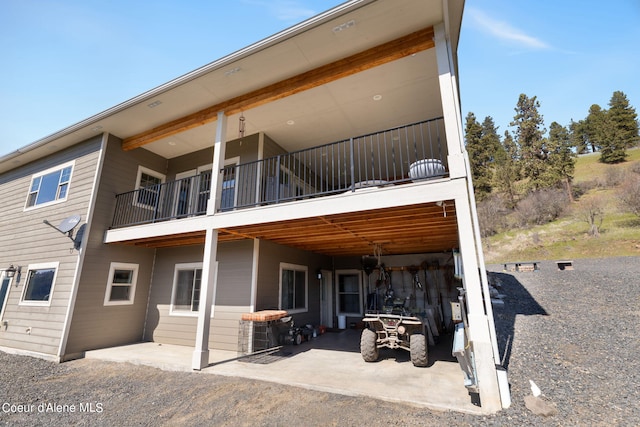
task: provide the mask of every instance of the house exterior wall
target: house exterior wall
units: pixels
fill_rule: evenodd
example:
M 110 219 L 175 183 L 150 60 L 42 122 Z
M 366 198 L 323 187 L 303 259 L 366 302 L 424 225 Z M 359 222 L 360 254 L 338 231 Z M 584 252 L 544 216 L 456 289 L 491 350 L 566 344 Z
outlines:
M 285 263 L 306 266 L 308 270 L 308 289 L 307 294 L 308 302 L 307 311 L 293 315 L 295 323 L 299 325 L 310 324 L 318 325 L 320 321 L 320 282 L 315 275 L 317 271 L 323 269 L 330 269 L 332 264 L 331 257 L 300 250 L 266 241 L 261 241 L 258 268 L 258 282 L 256 304 L 256 311 L 271 309 L 278 309 L 280 305 L 280 263 Z
M 166 172 L 166 160 L 145 150 L 137 150 L 127 153 L 121 151 L 121 140 L 113 136 L 109 136 L 105 152 L 104 162 L 97 191 L 91 229 L 86 241 L 84 261 L 71 322 L 67 344 L 64 350 L 65 358 L 71 358 L 85 350 L 125 344 L 140 341 L 142 336 L 155 250 L 151 249 L 103 244 L 104 233 L 111 224 L 115 202 L 115 195 L 135 188 L 137 175 L 137 170 L 139 165 L 164 173 Z M 110 266 L 112 262 L 130 263 L 138 264 L 138 274 L 133 304 L 121 305 L 104 305 L 109 277 Z
M 212 164 L 214 150 L 213 145 L 208 148 L 170 159 L 167 162 L 167 180 L 173 180 L 177 174 L 203 166 Z M 241 163 L 245 163 L 254 161 L 258 159 L 258 146 L 259 134 L 254 134 L 238 140 L 228 141 L 226 148 L 226 159 L 239 157 Z
M 73 249 L 74 243 L 67 237 L 44 224 L 44 219 L 56 226 L 64 219 L 74 214 L 82 216 L 76 231 L 85 224 L 94 185 L 96 167 L 100 157 L 101 136 L 80 143 L 70 148 L 43 158 L 0 175 L 0 193 L 3 199 L 2 222 L 0 229 L 0 266 L 21 266 L 21 274 L 16 274 L 8 291 L 6 306 L 1 321 L 7 324 L 0 329 L 0 345 L 20 350 L 50 355 L 55 357 L 58 353 L 79 259 L 79 252 Z M 33 175 L 69 162 L 74 162 L 66 201 L 25 209 L 27 199 Z M 41 306 L 26 305 L 21 302 L 28 276 L 28 266 L 41 263 L 58 263 L 49 304 Z
M 242 313 L 250 311 L 251 301 L 251 285 L 253 254 L 253 240 L 244 240 L 236 242 L 223 243 L 219 245 L 217 256 L 219 270 L 216 288 L 216 294 L 211 322 L 210 343 L 212 349 L 237 350 L 239 321 Z M 168 344 L 194 346 L 196 333 L 197 313 L 188 316 L 170 314 L 173 287 L 174 273 L 177 263 L 202 263 L 204 250 L 203 244 L 187 247 L 158 249 L 156 258 L 144 336 L 145 340 Z

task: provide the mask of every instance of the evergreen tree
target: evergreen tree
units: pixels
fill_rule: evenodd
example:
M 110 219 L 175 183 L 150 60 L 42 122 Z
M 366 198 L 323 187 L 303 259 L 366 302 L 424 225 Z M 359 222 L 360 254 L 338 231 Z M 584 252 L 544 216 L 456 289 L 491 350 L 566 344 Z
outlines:
M 468 153 L 474 187 L 474 192 L 479 202 L 491 192 L 491 174 L 490 163 L 493 157 L 487 151 L 483 141 L 483 128 L 478 122 L 474 114 L 470 112 L 466 117 L 465 132 L 466 149 Z
M 520 168 L 518 147 L 509 131 L 505 131 L 504 137 L 502 143 L 498 148 L 495 155 L 495 162 L 494 185 L 495 189 L 506 196 L 509 208 L 514 208 L 516 204 L 516 189 L 515 184 L 520 178 Z
M 629 101 L 624 93 L 620 91 L 615 91 L 609 103 L 610 108 L 606 113 L 605 126 L 602 128 L 605 134 L 600 161 L 604 163 L 618 163 L 624 161 L 627 156 L 626 149 L 635 146 L 640 140 L 637 118 L 637 115 L 634 108 L 629 105 Z
M 546 146 L 546 139 L 542 137 L 545 132 L 543 118 L 538 111 L 540 105 L 535 96 L 531 98 L 527 97 L 525 94 L 521 94 L 515 109 L 516 113 L 512 122 L 511 126 L 515 127 L 515 138 L 520 150 L 520 156 L 522 167 L 522 173 L 524 178 L 528 178 L 528 185 L 530 189 L 536 190 L 544 186 L 544 176 L 547 166 L 548 150 Z
M 599 151 L 605 142 L 607 137 L 605 129 L 606 127 L 606 110 L 603 110 L 598 104 L 594 104 L 590 107 L 588 115 L 584 121 L 583 128 L 586 138 L 591 147 L 591 151 L 594 152 Z
M 577 154 L 585 154 L 590 152 L 590 143 L 588 135 L 586 131 L 586 121 L 582 120 L 575 122 L 572 118 L 569 128 L 571 143 L 575 148 Z
M 572 189 L 571 185 L 575 168 L 576 156 L 569 132 L 567 129 L 556 122 L 552 122 L 550 126 L 548 142 L 549 156 L 549 166 L 547 170 L 547 178 L 546 182 L 551 186 L 555 186 L 559 183 L 563 183 L 567 192 L 569 199 L 573 201 Z

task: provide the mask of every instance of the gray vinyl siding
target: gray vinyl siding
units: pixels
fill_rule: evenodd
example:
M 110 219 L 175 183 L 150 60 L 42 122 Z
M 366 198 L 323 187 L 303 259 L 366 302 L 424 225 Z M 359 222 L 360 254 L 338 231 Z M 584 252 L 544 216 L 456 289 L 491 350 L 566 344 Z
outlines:
M 173 158 L 168 161 L 167 178 L 169 180 L 175 179 L 176 174 L 195 169 L 202 166 L 213 164 L 214 148 L 212 147 L 204 149 L 177 157 Z M 247 163 L 257 160 L 258 142 L 258 138 L 259 134 L 255 134 L 242 139 L 242 143 L 238 140 L 228 141 L 226 148 L 226 159 L 240 157 L 240 163 Z
M 304 313 L 298 313 L 293 315 L 295 322 L 301 325 L 309 323 L 316 325 L 320 322 L 320 284 L 315 272 L 321 269 L 330 269 L 332 264 L 330 257 L 281 245 L 266 241 L 260 241 L 257 299 L 256 304 L 256 311 L 279 308 L 280 263 L 286 263 L 306 266 L 308 270 L 308 310 Z
M 265 159 L 286 153 L 286 151 L 281 147 L 272 139 L 265 134 L 263 144 L 263 158 Z
M 253 250 L 253 240 L 242 241 L 219 244 L 217 255 L 219 272 L 214 305 L 214 315 L 211 321 L 209 348 L 235 351 L 237 347 L 239 321 L 242 313 L 250 311 L 251 300 L 251 285 Z M 195 342 L 197 316 L 171 315 L 170 311 L 175 265 L 181 263 L 202 263 L 204 249 L 202 245 L 186 247 L 159 249 L 157 253 L 145 330 L 145 339 L 159 343 L 194 346 Z
M 0 248 L 0 267 L 5 268 L 11 264 L 22 267 L 19 283 L 16 275 L 8 291 L 6 307 L 1 320 L 7 322 L 7 328 L 0 328 L 0 346 L 57 356 L 72 291 L 79 254 L 77 250 L 72 249 L 74 244 L 69 238 L 43 223 L 45 219 L 55 226 L 70 215 L 79 214 L 82 220 L 74 232 L 78 230 L 86 221 L 101 144 L 101 135 L 69 148 L 0 175 L 0 196 L 3 200 L 2 219 L 0 227 L 0 239 L 4 243 Z M 75 160 L 66 201 L 24 210 L 33 175 L 69 162 Z M 19 305 L 27 281 L 28 265 L 59 262 L 49 306 Z
M 166 170 L 166 160 L 141 148 L 125 153 L 121 148 L 121 140 L 110 135 L 107 147 L 101 176 L 97 192 L 91 229 L 87 241 L 85 258 L 65 353 L 72 356 L 87 350 L 137 342 L 143 340 L 143 330 L 155 253 L 155 249 L 117 245 L 107 245 L 103 243 L 104 235 L 112 220 L 116 194 L 133 190 L 136 186 L 137 170 L 140 165 L 164 174 Z M 112 262 L 138 264 L 138 274 L 133 305 L 104 305 L 110 267 Z

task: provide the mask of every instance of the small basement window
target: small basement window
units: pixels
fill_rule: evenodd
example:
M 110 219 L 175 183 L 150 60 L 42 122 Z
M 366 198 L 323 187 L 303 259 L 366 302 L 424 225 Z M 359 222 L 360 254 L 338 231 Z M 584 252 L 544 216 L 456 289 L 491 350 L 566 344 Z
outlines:
M 138 264 L 113 262 L 110 267 L 109 276 L 105 297 L 104 305 L 128 305 L 134 303 L 135 290 L 137 281 L 138 269 Z
M 40 206 L 52 204 L 65 201 L 67 197 L 74 162 L 70 162 L 41 172 L 33 175 L 26 203 L 25 209 L 34 208 Z
M 59 263 L 50 263 L 29 265 L 27 274 L 26 283 L 21 300 L 21 304 L 30 305 L 50 305 L 51 297 L 53 291 L 57 270 Z

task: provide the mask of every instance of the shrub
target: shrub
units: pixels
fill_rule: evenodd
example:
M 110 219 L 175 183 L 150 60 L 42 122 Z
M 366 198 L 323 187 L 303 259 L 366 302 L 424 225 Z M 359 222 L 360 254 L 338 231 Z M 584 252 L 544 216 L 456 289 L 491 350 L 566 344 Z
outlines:
M 605 187 L 615 187 L 619 185 L 624 181 L 626 173 L 624 169 L 620 167 L 608 167 L 605 172 Z
M 626 212 L 630 212 L 640 217 L 640 175 L 633 174 L 635 175 L 628 175 L 624 182 L 621 185 L 618 191 L 618 195 L 622 209 Z
M 575 213 L 579 219 L 589 224 L 589 235 L 595 237 L 599 237 L 600 233 L 600 227 L 603 221 L 605 213 L 604 204 L 605 206 L 605 202 L 599 195 L 594 197 L 591 197 L 581 202 L 575 209 Z
M 531 193 L 525 198 L 518 203 L 515 212 L 518 225 L 522 227 L 529 225 L 540 225 L 555 220 L 561 215 L 568 204 L 569 200 L 566 194 L 563 190 L 553 189 L 546 189 Z
M 573 184 L 572 187 L 574 199 L 577 199 L 591 190 L 602 187 L 600 181 L 596 179 L 591 180 L 578 182 Z
M 492 195 L 477 204 L 477 210 L 481 233 L 482 238 L 488 237 L 497 233 L 505 227 L 505 219 L 506 215 L 509 211 L 506 207 L 506 203 L 503 197 L 496 195 Z

